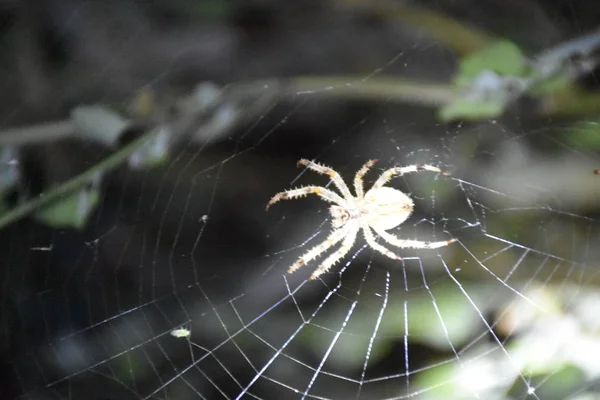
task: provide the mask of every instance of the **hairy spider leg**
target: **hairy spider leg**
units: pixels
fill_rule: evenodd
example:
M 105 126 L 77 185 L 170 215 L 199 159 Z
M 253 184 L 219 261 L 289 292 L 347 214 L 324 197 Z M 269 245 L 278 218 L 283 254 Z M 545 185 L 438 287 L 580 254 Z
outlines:
M 320 174 L 328 175 L 331 179 L 344 198 L 351 198 L 353 197 L 348 187 L 341 177 L 338 172 L 329 167 L 322 165 L 306 159 L 302 159 L 298 161 L 297 166 L 305 166 L 310 169 Z
M 364 196 L 364 187 L 363 178 L 368 171 L 375 163 L 380 160 L 374 159 L 365 163 L 357 172 L 354 178 L 354 186 L 357 198 L 362 199 Z
M 436 167 L 429 165 L 422 164 L 416 165 L 417 164 L 408 166 L 392 168 L 384 171 L 372 187 L 371 190 L 380 188 L 386 184 L 392 177 L 397 176 L 401 176 L 408 173 L 428 171 L 435 172 L 448 176 L 449 174 Z
M 347 254 L 351 249 L 356 239 L 356 237 L 361 227 L 357 224 L 352 224 L 353 226 L 349 228 L 347 235 L 341 245 L 336 251 L 326 258 L 318 268 L 312 274 L 309 279 L 314 280 L 324 273 L 328 271 L 333 265 Z
M 415 240 L 411 240 L 401 239 L 390 233 L 382 230 L 376 230 L 379 236 L 389 243 L 397 247 L 402 248 L 432 249 L 434 249 L 446 246 L 457 241 L 457 239 L 453 238 L 449 240 L 430 242 Z
M 378 243 L 375 238 L 371 229 L 367 223 L 362 223 L 362 227 L 365 239 L 368 245 L 375 250 L 388 257 L 397 260 L 401 260 L 402 258 L 391 251 L 384 246 Z
M 310 249 L 310 250 L 300 257 L 298 259 L 288 270 L 287 273 L 290 274 L 297 270 L 303 266 L 310 261 L 316 258 L 321 254 L 336 244 L 344 238 L 348 230 L 347 225 L 341 228 L 336 230 L 329 235 L 326 240 Z
M 337 204 L 344 207 L 346 203 L 339 195 L 325 188 L 317 186 L 306 186 L 301 188 L 293 189 L 289 190 L 275 194 L 271 199 L 266 206 L 266 211 L 274 204 L 281 200 L 293 199 L 303 197 L 309 194 L 315 194 L 319 196 L 327 201 Z

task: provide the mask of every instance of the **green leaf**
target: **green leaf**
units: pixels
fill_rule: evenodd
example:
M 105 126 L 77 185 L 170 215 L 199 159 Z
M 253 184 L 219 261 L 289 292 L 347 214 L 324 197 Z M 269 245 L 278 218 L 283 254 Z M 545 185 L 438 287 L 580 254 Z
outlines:
M 482 327 L 479 312 L 486 312 L 485 307 L 479 305 L 479 311 L 468 301 L 456 287 L 450 284 L 442 284 L 430 289 L 431 294 L 424 291 L 414 295 L 409 299 L 407 313 L 409 332 L 412 341 L 419 342 L 443 351 L 450 350 L 452 345 L 459 347 L 466 342 L 476 331 Z M 396 319 L 384 319 L 381 323 L 378 336 L 383 337 L 400 337 L 404 335 L 404 324 L 398 324 Z M 403 301 L 389 304 L 386 313 L 397 315 L 400 320 L 406 319 Z M 483 290 L 475 286 L 469 286 L 468 289 L 472 299 L 476 301 L 485 295 Z M 432 293 L 435 300 L 435 304 L 431 297 Z M 443 318 L 443 324 L 439 321 Z
M 564 139 L 566 143 L 574 147 L 586 149 L 600 149 L 600 122 L 596 121 L 587 121 L 578 123 L 570 130 L 566 132 L 565 139 Z
M 130 156 L 128 162 L 130 168 L 135 169 L 142 169 L 154 167 L 163 164 L 169 157 L 169 142 L 170 132 L 165 128 L 158 127 L 153 138 L 145 143 Z
M 570 398 L 569 395 L 577 391 L 584 384 L 586 377 L 583 371 L 575 366 L 571 365 L 566 365 L 559 369 L 560 366 L 551 364 L 547 367 L 552 371 L 546 374 L 535 374 L 529 376 L 529 386 L 537 388 L 535 393 L 538 399 L 555 398 Z M 523 393 L 523 383 L 517 380 L 508 393 L 516 398 Z M 579 394 L 585 394 L 585 391 Z
M 507 40 L 503 40 L 491 44 L 482 50 L 467 56 L 460 61 L 458 74 L 454 77 L 454 83 L 460 86 L 468 84 L 483 71 L 490 70 L 495 72 L 502 76 L 524 76 L 526 72 L 526 59 L 517 45 Z
M 523 77 L 528 73 L 526 59 L 519 48 L 514 43 L 505 40 L 495 42 L 478 52 L 468 55 L 460 61 L 458 72 L 453 79 L 454 88 L 457 95 L 454 101 L 441 107 L 438 111 L 438 117 L 445 122 L 459 119 L 468 120 L 478 120 L 498 117 L 504 112 L 510 92 L 510 88 L 508 84 Z
M 438 109 L 438 118 L 445 122 L 459 119 L 475 121 L 490 118 L 494 118 L 499 116 L 504 112 L 505 106 L 504 102 L 494 101 L 475 101 L 463 98 L 459 98 L 454 101 Z
M 568 87 L 572 84 L 571 80 L 563 74 L 559 74 L 547 78 L 538 82 L 532 87 L 527 91 L 533 96 L 541 96 L 559 91 Z
M 94 105 L 90 106 L 80 106 L 75 108 L 71 113 L 71 118 L 76 128 L 77 136 L 85 139 L 89 139 L 103 144 L 108 146 L 112 146 L 116 144 L 131 125 L 131 122 L 113 110 L 108 107 L 100 105 Z
M 82 188 L 82 189 L 55 202 L 51 203 L 34 214 L 34 218 L 38 221 L 46 225 L 56 228 L 71 228 L 81 229 L 85 224 L 89 216 L 94 210 L 99 201 L 100 195 L 97 188 Z

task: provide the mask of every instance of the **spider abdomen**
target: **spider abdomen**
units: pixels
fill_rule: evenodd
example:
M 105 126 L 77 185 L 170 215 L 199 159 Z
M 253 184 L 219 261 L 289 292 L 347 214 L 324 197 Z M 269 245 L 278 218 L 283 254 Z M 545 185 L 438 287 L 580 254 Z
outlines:
M 389 230 L 401 224 L 409 218 L 414 208 L 414 204 L 411 198 L 404 193 L 396 189 L 389 187 L 380 187 L 382 188 L 373 189 L 367 192 L 364 199 L 364 209 L 368 216 L 368 224 L 377 230 Z

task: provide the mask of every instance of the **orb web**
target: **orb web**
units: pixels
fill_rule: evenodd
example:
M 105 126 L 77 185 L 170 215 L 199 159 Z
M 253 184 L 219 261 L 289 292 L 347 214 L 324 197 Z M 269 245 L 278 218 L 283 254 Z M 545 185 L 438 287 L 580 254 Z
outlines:
M 93 391 L 106 398 L 165 399 L 384 398 L 545 398 L 558 385 L 564 397 L 582 395 L 591 389 L 600 369 L 591 355 L 597 347 L 596 274 L 600 233 L 597 205 L 600 184 L 593 172 L 599 156 L 581 149 L 561 135 L 572 127 L 532 128 L 522 126 L 519 117 L 471 124 L 441 125 L 428 110 L 396 103 L 392 95 L 374 104 L 360 105 L 342 99 L 348 89 L 389 74 L 416 74 L 424 64 L 434 73 L 453 67 L 442 47 L 432 38 L 406 35 L 397 44 L 382 46 L 382 55 L 374 65 L 367 63 L 357 77 L 294 90 L 284 99 L 273 99 L 245 125 L 225 133 L 183 138 L 160 165 L 145 169 L 119 168 L 106 179 L 101 203 L 82 231 L 44 227 L 23 220 L 3 230 L 5 303 L 2 322 L 4 348 L 14 348 L 8 365 L 21 398 L 78 399 Z M 282 202 L 265 214 L 264 207 L 274 192 L 314 183 L 336 190 L 328 178 L 294 167 L 298 158 L 311 158 L 333 167 L 347 182 L 367 159 L 381 159 L 365 178 L 366 191 L 385 168 L 428 163 L 451 173 L 448 177 L 425 172 L 392 179 L 387 185 L 411 195 L 415 204 L 415 214 L 392 233 L 404 239 L 435 240 L 458 239 L 447 247 L 425 250 L 389 248 L 404 258 L 391 261 L 369 247 L 360 235 L 350 253 L 317 280 L 307 280 L 322 258 L 286 275 L 288 267 L 311 247 L 325 239 L 332 227 L 327 205 L 316 197 Z M 172 65 L 194 67 L 183 51 L 169 57 Z M 354 38 L 361 47 L 383 41 L 378 37 Z M 262 70 L 259 63 L 249 64 L 246 74 Z M 244 113 L 249 106 L 236 104 L 236 112 Z M 566 375 L 576 383 L 561 387 Z M 166 77 L 178 72 L 164 67 Z M 325 33 L 337 32 L 325 23 Z M 126 52 L 127 42 L 116 47 Z M 265 94 L 273 87 L 263 83 Z

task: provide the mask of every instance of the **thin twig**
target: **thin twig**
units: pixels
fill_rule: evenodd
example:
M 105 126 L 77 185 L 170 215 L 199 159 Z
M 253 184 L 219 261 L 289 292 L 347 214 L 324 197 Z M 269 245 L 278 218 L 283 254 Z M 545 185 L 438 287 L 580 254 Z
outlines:
M 8 129 L 0 132 L 0 147 L 9 146 L 20 146 L 33 144 L 37 145 L 44 142 L 48 142 L 66 138 L 74 135 L 75 131 L 75 126 L 71 120 L 57 121 L 59 122 L 46 123 L 38 125 Z
M 412 2 L 402 2 L 386 0 L 336 0 L 339 5 L 347 7 L 363 7 L 386 19 L 396 18 L 404 23 L 409 24 L 428 35 L 439 43 L 443 44 L 453 51 L 461 55 L 469 54 L 483 49 L 496 39 L 490 32 L 478 29 L 474 26 L 441 13 L 435 12 L 425 7 L 421 7 L 410 4 Z
M 0 218 L 0 229 L 57 200 L 73 192 L 92 180 L 96 176 L 101 173 L 104 173 L 115 168 L 128 159 L 131 154 L 138 149 L 155 135 L 155 131 L 151 130 L 122 148 L 84 172 L 61 184 L 41 194 L 36 198 L 14 208 L 4 214 Z
M 386 100 L 426 106 L 440 106 L 452 102 L 455 98 L 455 94 L 451 85 L 440 83 L 415 82 L 388 76 L 373 77 L 366 79 L 356 76 L 307 76 L 303 77 L 293 77 L 288 80 L 289 84 L 288 90 L 295 94 L 310 94 L 324 96 L 338 97 L 346 99 L 375 100 Z

